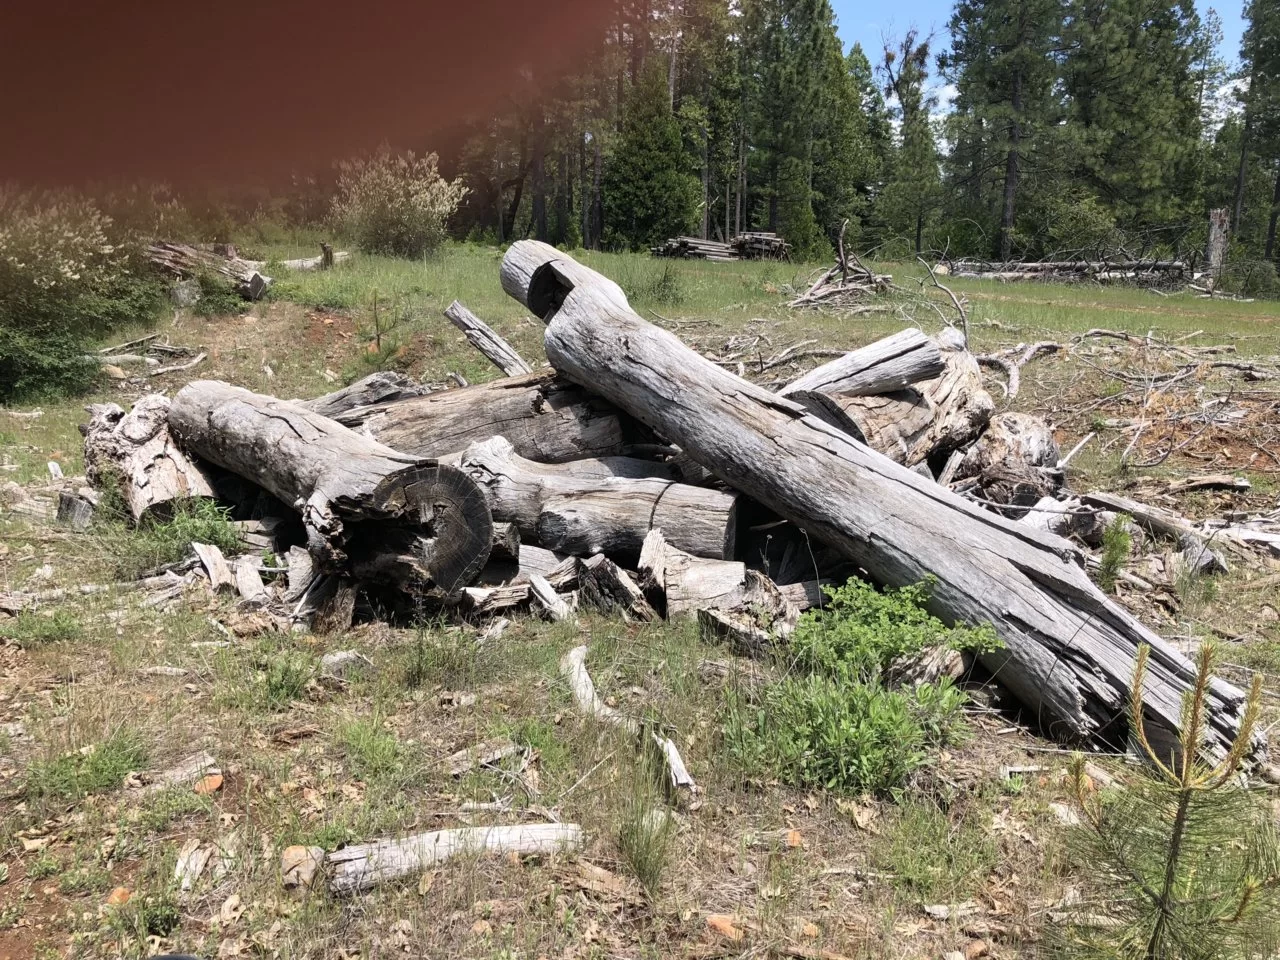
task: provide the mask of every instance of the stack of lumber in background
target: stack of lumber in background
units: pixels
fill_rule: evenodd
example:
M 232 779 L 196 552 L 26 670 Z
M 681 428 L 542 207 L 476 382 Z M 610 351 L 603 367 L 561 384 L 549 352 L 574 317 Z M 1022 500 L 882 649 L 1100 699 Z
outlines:
M 1192 279 L 1190 268 L 1185 262 L 1178 260 L 1108 259 L 1095 261 L 1081 260 L 1030 262 L 990 263 L 972 260 L 956 260 L 949 269 L 954 276 L 999 280 L 1007 282 L 1030 281 L 1125 283 L 1146 286 L 1178 286 Z

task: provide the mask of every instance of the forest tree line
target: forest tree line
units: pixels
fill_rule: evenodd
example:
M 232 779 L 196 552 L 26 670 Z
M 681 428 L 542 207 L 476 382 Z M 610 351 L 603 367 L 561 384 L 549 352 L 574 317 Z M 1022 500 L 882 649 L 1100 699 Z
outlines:
M 877 50 L 843 49 L 829 0 L 616 0 L 613 27 L 574 75 L 552 79 L 531 73 L 496 116 L 471 124 L 441 162 L 470 189 L 454 224 L 463 235 L 505 242 L 524 235 L 572 246 L 643 249 L 680 233 L 722 239 L 749 229 L 782 233 L 801 257 L 825 257 L 846 219 L 851 243 L 889 257 L 928 252 L 1002 260 L 1103 255 L 1191 254 L 1203 247 L 1208 209 L 1230 208 L 1235 260 L 1274 261 L 1280 192 L 1280 3 L 1249 0 L 1238 71 L 1230 71 L 1222 56 L 1220 24 L 1211 9 L 1201 18 L 1190 0 L 958 0 L 944 36 L 910 30 Z M 944 83 L 956 92 L 948 110 L 941 110 L 935 92 Z

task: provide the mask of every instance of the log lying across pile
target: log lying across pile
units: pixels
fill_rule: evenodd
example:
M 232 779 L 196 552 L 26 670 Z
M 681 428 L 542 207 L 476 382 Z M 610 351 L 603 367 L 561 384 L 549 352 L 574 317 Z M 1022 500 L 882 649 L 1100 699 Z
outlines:
M 756 651 L 784 642 L 802 609 L 821 601 L 823 579 L 859 571 L 886 587 L 932 581 L 931 611 L 950 624 L 992 624 L 1005 646 L 982 661 L 1049 733 L 1074 742 L 1122 742 L 1137 649 L 1152 647 L 1144 694 L 1148 733 L 1161 749 L 1174 749 L 1184 694 L 1195 670 L 1181 654 L 1101 593 L 1087 577 L 1078 548 L 1038 525 L 1013 520 L 1062 475 L 1052 434 L 1043 424 L 994 413 L 975 360 L 958 338 L 906 330 L 819 367 L 776 394 L 732 374 L 634 313 L 618 285 L 545 244 L 523 241 L 511 246 L 502 263 L 501 286 L 546 323 L 544 345 L 553 370 L 512 376 L 479 386 L 434 391 L 384 374 L 312 402 L 285 402 L 212 381 L 188 384 L 160 422 L 161 402 L 148 399 L 129 418 L 108 410 L 91 430 L 103 480 L 123 476 L 138 490 L 198 489 L 198 477 L 256 521 L 268 516 L 277 555 L 289 557 L 287 591 L 267 590 L 237 561 L 227 586 L 246 581 L 245 601 L 262 614 L 287 601 L 292 618 L 344 627 L 362 595 L 392 591 L 416 605 L 451 606 L 473 619 L 525 604 L 544 617 L 566 619 L 582 604 L 641 623 L 662 617 L 696 617 L 705 631 Z M 1242 720 L 1244 694 L 1217 681 L 1209 691 L 1208 751 L 1226 750 Z M 528 367 L 502 339 L 466 319 L 479 347 L 513 368 Z M 135 516 L 161 496 L 138 492 Z

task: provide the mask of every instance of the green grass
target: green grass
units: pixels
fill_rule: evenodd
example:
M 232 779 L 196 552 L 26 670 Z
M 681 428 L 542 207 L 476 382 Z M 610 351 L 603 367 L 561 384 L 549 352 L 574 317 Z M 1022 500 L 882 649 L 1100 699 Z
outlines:
M 50 759 L 34 761 L 29 768 L 25 783 L 25 791 L 30 797 L 71 798 L 117 789 L 130 772 L 141 769 L 147 760 L 148 752 L 140 736 L 135 733 L 119 730 L 102 740 L 79 751 Z
M 59 609 L 50 612 L 38 611 L 23 611 L 13 620 L 0 623 L 0 637 L 6 638 L 27 649 L 55 643 L 77 641 L 84 635 L 84 629 L 79 618 L 69 610 Z
M 401 747 L 395 735 L 386 728 L 380 715 L 375 713 L 371 718 L 349 721 L 340 727 L 337 734 L 349 767 L 358 778 L 369 781 L 390 777 L 401 771 L 404 763 Z
M 225 553 L 235 551 L 240 545 L 239 533 L 229 520 L 227 511 L 207 499 L 192 499 L 176 503 L 167 517 L 146 516 L 135 529 L 120 521 L 120 512 L 106 507 L 100 532 L 105 548 L 113 559 L 117 574 L 121 579 L 133 579 L 151 569 L 181 561 L 190 555 L 192 543 L 199 542 L 216 546 Z
M 900 806 L 892 823 L 885 825 L 873 856 L 878 865 L 891 875 L 894 887 L 926 904 L 954 904 L 970 898 L 998 863 L 999 851 L 982 814 L 972 807 L 950 816 L 929 799 L 906 799 Z

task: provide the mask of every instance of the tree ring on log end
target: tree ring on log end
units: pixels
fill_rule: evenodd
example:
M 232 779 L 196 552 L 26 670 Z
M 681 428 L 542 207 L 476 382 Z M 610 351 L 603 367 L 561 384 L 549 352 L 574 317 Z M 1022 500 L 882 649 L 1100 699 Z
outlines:
M 470 476 L 458 468 L 443 464 L 425 464 L 399 471 L 380 482 L 373 493 L 372 512 L 386 518 L 346 524 L 347 550 L 354 572 L 362 579 L 394 583 L 410 593 L 446 600 L 458 597 L 462 588 L 470 584 L 488 560 L 493 540 L 492 518 L 485 494 Z

